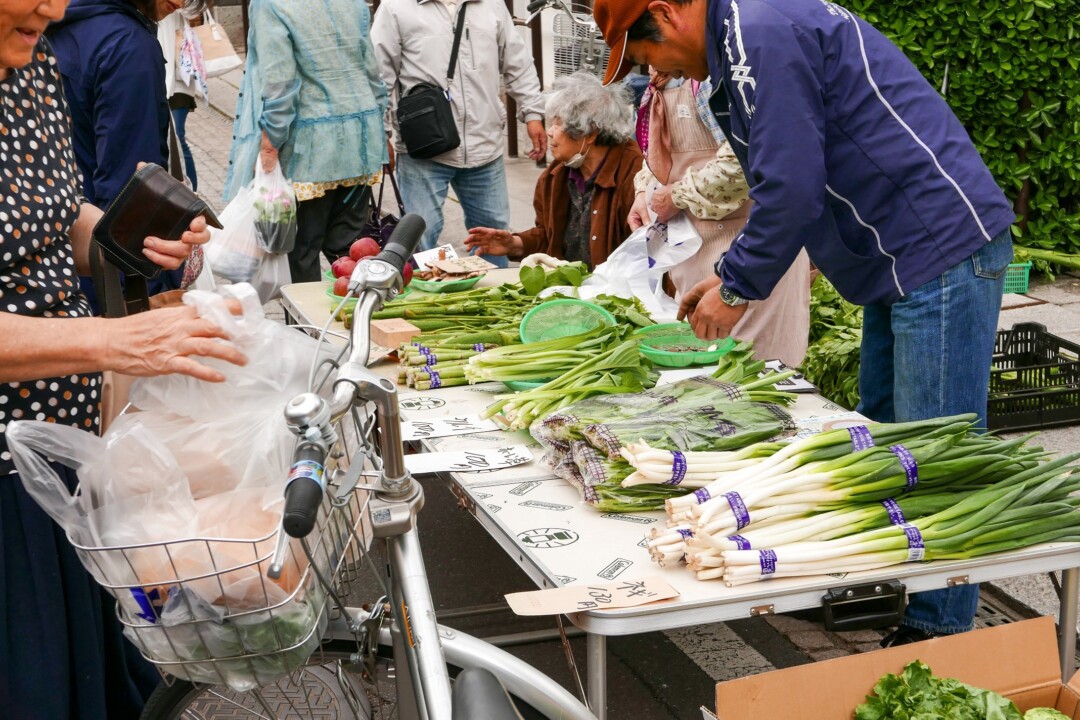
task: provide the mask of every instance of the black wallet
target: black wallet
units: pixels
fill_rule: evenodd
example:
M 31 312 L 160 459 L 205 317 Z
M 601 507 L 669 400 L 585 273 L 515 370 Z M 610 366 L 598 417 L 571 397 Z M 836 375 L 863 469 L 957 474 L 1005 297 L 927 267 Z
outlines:
M 221 229 L 222 225 L 210 207 L 185 185 L 174 178 L 163 168 L 155 164 L 146 164 L 135 173 L 110 205 L 93 230 L 93 237 L 101 247 L 107 260 L 125 273 L 154 278 L 163 269 L 142 253 L 145 238 L 151 236 L 167 240 L 179 240 L 195 217 L 203 215 L 210 226 Z

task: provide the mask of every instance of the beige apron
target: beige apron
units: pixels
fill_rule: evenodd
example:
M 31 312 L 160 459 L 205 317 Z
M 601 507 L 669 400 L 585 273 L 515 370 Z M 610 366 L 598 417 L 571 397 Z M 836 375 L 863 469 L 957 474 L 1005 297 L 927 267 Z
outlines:
M 806 354 L 809 325 L 810 263 L 805 250 L 800 252 L 795 261 L 766 300 L 750 302 L 746 313 L 733 330 L 733 337 L 755 341 L 755 355 L 762 359 L 780 359 L 789 366 L 798 367 Z M 710 130 L 699 118 L 691 81 L 685 81 L 678 87 L 663 90 L 670 145 L 671 168 L 668 182 L 681 179 L 690 168 L 699 169 L 716 158 L 717 144 Z M 714 266 L 744 226 L 752 204 L 748 201 L 720 221 L 696 218 L 690 211 L 684 211 L 702 239 L 702 246 L 695 256 L 671 269 L 668 274 L 676 290 L 676 299 L 700 281 L 714 276 Z

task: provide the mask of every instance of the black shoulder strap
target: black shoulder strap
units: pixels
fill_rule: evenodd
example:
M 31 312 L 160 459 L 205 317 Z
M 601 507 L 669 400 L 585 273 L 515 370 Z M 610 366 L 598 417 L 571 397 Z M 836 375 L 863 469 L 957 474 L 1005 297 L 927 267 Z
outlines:
M 458 11 L 457 21 L 449 66 L 447 73 L 447 83 L 448 89 L 454 76 L 459 52 L 461 38 L 463 31 L 466 11 L 468 4 L 467 0 L 460 0 L 460 7 Z
M 122 317 L 149 309 L 146 279 L 136 274 L 128 275 L 125 279 L 125 285 L 121 286 L 120 271 L 105 259 L 102 251 L 97 241 L 91 238 L 89 252 L 91 274 L 101 312 L 104 317 Z

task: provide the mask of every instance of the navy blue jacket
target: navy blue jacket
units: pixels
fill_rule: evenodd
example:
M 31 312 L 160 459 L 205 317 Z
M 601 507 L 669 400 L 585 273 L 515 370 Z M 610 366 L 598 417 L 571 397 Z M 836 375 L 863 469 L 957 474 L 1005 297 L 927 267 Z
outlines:
M 708 46 L 710 73 L 716 91 L 709 102 L 744 169 L 754 203 L 747 225 L 716 268 L 725 286 L 749 300 L 766 298 L 802 248 L 845 298 L 857 304 L 891 303 L 968 257 L 1015 222 L 1015 214 L 964 129 L 941 96 L 892 42 L 850 11 L 823 0 L 711 0 L 708 11 Z
M 64 19 L 48 27 L 47 34 L 59 63 L 66 97 L 71 113 L 76 159 L 83 178 L 84 196 L 92 203 L 104 209 L 117 195 L 135 171 L 138 162 L 153 162 L 167 167 L 169 111 L 166 95 L 164 57 L 156 36 L 156 25 L 123 0 L 71 0 Z

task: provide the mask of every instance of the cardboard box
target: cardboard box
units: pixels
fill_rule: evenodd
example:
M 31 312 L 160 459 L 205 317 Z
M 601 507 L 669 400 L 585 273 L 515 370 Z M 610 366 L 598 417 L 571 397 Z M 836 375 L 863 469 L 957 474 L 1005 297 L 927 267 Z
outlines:
M 394 350 L 404 343 L 410 342 L 414 336 L 421 335 L 421 330 L 404 319 L 392 318 L 372 320 L 370 324 L 370 340 L 377 345 Z
M 871 693 L 876 682 L 887 673 L 899 674 L 908 663 L 917 659 L 928 665 L 936 676 L 955 678 L 971 685 L 995 691 L 1012 699 L 1023 713 L 1034 707 L 1053 707 L 1075 720 L 1080 720 L 1080 671 L 1064 686 L 1061 681 L 1055 624 L 1053 618 L 1044 617 L 903 646 L 814 663 L 719 683 L 716 689 L 717 717 L 721 720 L 852 720 L 855 708 Z

